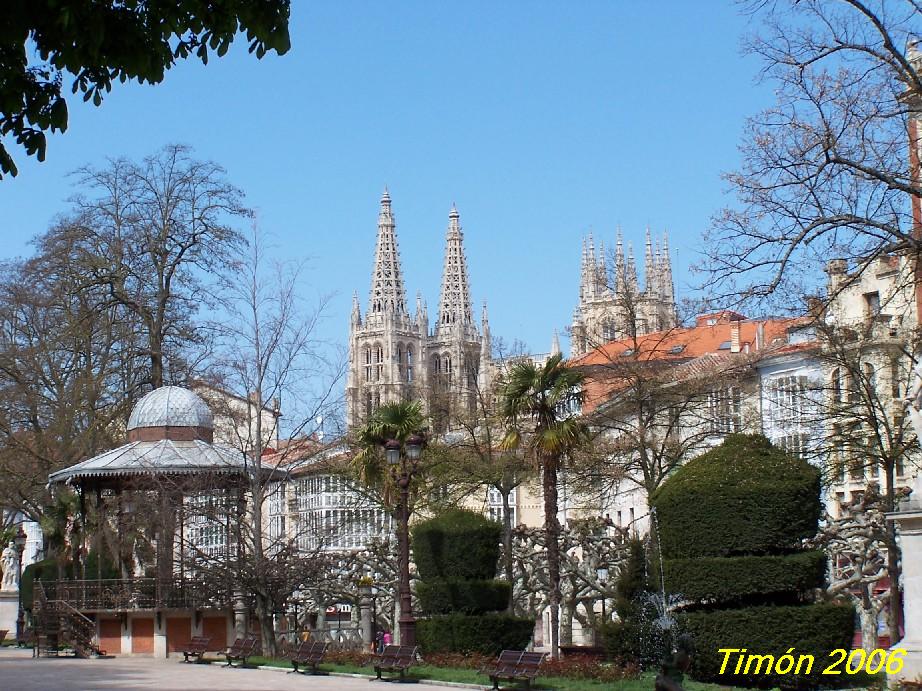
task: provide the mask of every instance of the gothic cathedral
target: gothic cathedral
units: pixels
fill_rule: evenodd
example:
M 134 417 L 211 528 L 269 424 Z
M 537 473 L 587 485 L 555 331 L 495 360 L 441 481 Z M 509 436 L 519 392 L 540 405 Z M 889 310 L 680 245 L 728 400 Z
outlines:
M 366 315 L 362 317 L 357 293 L 353 299 L 349 345 L 349 364 L 346 389 L 347 425 L 350 429 L 362 425 L 381 404 L 405 400 L 422 400 L 437 432 L 449 429 L 476 410 L 479 392 L 489 385 L 490 338 L 485 305 L 480 330 L 474 324 L 462 230 L 458 212 L 453 205 L 449 214 L 439 306 L 434 328 L 430 329 L 426 305 L 418 292 L 414 315 L 408 309 L 390 196 L 385 189 L 380 205 L 374 263 Z

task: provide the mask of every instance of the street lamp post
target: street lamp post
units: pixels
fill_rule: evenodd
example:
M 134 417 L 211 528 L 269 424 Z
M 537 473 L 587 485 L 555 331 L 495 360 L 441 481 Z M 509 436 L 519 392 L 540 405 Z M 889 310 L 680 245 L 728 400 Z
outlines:
M 16 536 L 14 538 L 14 542 L 18 555 L 17 580 L 19 594 L 18 601 L 18 609 L 16 625 L 16 631 L 17 641 L 21 641 L 23 637 L 24 627 L 24 610 L 22 600 L 22 589 L 21 585 L 22 577 L 22 568 L 23 556 L 27 540 L 27 536 L 20 523 Z
M 389 440 L 384 444 L 386 459 L 392 476 L 399 489 L 398 524 L 397 534 L 398 542 L 398 598 L 400 609 L 399 622 L 400 646 L 414 646 L 416 642 L 416 621 L 413 615 L 411 598 L 409 564 L 409 488 L 417 468 L 424 441 L 420 435 L 414 434 L 407 439 L 402 446 L 397 440 Z

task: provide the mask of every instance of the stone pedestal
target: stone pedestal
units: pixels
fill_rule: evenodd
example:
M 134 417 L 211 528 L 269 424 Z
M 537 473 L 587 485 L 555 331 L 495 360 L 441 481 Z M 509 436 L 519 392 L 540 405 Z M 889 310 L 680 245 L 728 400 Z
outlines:
M 887 519 L 895 522 L 901 541 L 904 624 L 905 634 L 902 640 L 892 646 L 891 650 L 897 648 L 906 650 L 904 667 L 900 672 L 890 677 L 891 683 L 899 679 L 913 680 L 922 676 L 922 474 L 916 478 L 910 501 L 904 502 L 898 511 L 887 515 Z
M 19 607 L 19 595 L 18 591 L 0 591 L 0 629 L 4 629 L 8 630 L 7 638 L 14 639 L 16 635 L 16 625 Z
M 372 601 L 372 590 L 370 586 L 363 585 L 359 587 L 359 621 L 363 643 L 366 650 L 370 649 L 373 642 Z

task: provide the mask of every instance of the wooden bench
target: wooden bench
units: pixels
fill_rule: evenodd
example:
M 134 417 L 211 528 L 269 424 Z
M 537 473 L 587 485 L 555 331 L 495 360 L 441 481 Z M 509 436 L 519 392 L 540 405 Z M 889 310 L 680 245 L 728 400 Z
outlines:
M 499 683 L 500 679 L 512 681 L 525 681 L 525 689 L 530 689 L 532 681 L 537 677 L 539 668 L 545 657 L 544 653 L 509 650 L 503 650 L 495 663 L 483 669 L 482 672 L 488 675 L 493 685 L 493 689 L 499 689 Z
M 204 655 L 208 650 L 211 642 L 211 637 L 199 636 L 193 636 L 187 645 L 180 651 L 184 656 L 183 662 L 187 663 L 194 662 L 201 662 Z M 196 658 L 191 661 L 190 658 Z
M 0 630 L 0 645 L 4 641 L 6 637 L 9 632 L 9 630 Z
M 245 666 L 248 658 L 255 655 L 258 644 L 258 639 L 254 636 L 247 636 L 243 638 L 237 638 L 229 649 L 224 653 L 227 660 L 225 667 L 234 667 L 233 662 L 236 660 L 240 661 L 240 666 Z
M 299 668 L 299 666 L 310 667 L 312 674 L 317 674 L 319 664 L 321 664 L 330 645 L 329 643 L 313 640 L 301 641 L 293 650 L 289 656 L 289 659 L 293 667 L 291 672 L 304 674 L 305 670 Z
M 922 681 L 917 681 L 901 680 L 899 683 L 899 691 L 922 691 Z
M 376 679 L 382 679 L 381 673 L 384 671 L 399 673 L 399 679 L 403 681 L 407 669 L 415 663 L 418 651 L 418 647 L 412 646 L 400 646 L 390 645 L 385 647 L 380 654 L 373 656 L 373 663 L 376 674 Z

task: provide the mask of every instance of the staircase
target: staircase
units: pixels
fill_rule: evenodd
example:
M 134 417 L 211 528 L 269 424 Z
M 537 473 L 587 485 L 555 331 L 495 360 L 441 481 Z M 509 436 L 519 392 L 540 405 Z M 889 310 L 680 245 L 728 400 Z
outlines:
M 87 658 L 91 655 L 105 655 L 93 641 L 95 634 L 95 623 L 82 614 L 68 603 L 62 600 L 48 600 L 40 582 L 36 581 L 33 608 L 33 616 L 37 656 L 58 656 L 63 650 L 71 649 L 76 657 Z

